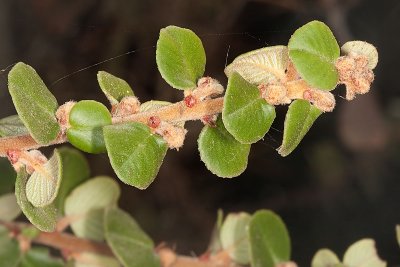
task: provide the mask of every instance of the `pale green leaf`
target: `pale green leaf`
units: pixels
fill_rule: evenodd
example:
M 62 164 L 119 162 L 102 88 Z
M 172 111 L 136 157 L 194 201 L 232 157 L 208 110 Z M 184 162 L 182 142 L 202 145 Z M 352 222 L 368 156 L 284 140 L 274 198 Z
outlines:
M 373 45 L 363 41 L 349 41 L 344 44 L 341 48 L 342 53 L 345 55 L 362 55 L 367 57 L 368 59 L 368 66 L 371 70 L 375 68 L 378 62 L 378 54 L 377 49 Z
M 44 207 L 34 207 L 28 200 L 26 194 L 26 184 L 28 180 L 28 175 L 25 168 L 21 168 L 18 172 L 15 187 L 15 192 L 18 203 L 22 211 L 29 221 L 41 231 L 50 232 L 54 231 L 56 227 L 57 219 L 57 211 L 53 203 L 49 205 Z
M 287 46 L 273 46 L 259 49 L 243 54 L 235 58 L 233 62 L 225 68 L 225 74 L 229 77 L 235 72 L 237 72 L 245 79 L 252 84 L 256 85 L 269 83 L 283 81 L 289 60 Z
M 5 221 L 7 222 L 12 221 L 18 217 L 21 213 L 21 210 L 17 203 L 16 197 L 14 193 L 10 193 L 0 196 L 0 221 Z
M 72 190 L 81 183 L 89 178 L 90 172 L 89 166 L 87 161 L 84 155 L 80 152 L 78 150 L 66 147 L 61 147 L 59 151 L 61 157 L 63 169 L 62 175 L 62 179 L 60 187 L 55 202 L 55 204 L 60 214 L 64 214 L 64 203 L 65 199 Z
M 55 115 L 58 105 L 56 98 L 51 94 L 42 80 L 33 68 L 21 62 L 13 67 L 9 73 L 8 78 L 8 87 L 15 107 L 20 118 L 34 139 L 41 144 L 47 144 L 57 138 L 60 128 Z
M 33 206 L 38 207 L 43 207 L 48 205 L 53 202 L 57 195 L 62 179 L 62 172 L 63 170 L 61 157 L 59 152 L 56 148 L 53 155 L 40 169 L 36 169 L 34 173 L 30 177 L 26 185 L 26 195 L 28 200 Z
M 79 258 L 75 260 L 75 261 L 72 266 L 75 267 L 119 267 L 121 266 L 119 262 L 115 258 L 98 254 L 88 253 L 80 253 Z
M 335 267 L 340 264 L 340 261 L 336 254 L 332 251 L 328 249 L 321 249 L 317 251 L 312 260 L 311 267 Z
M 112 166 L 119 179 L 123 182 L 141 189 L 145 189 L 152 183 L 156 176 L 162 163 L 167 151 L 167 145 L 163 138 L 157 135 L 152 134 L 149 127 L 141 123 L 134 122 L 107 126 L 104 129 L 104 136 L 108 154 Z
M 156 56 L 157 65 L 163 79 L 174 88 L 183 90 L 196 88 L 197 80 L 203 76 L 206 62 L 206 55 L 201 41 L 195 33 L 188 29 L 181 28 L 176 26 L 168 26 L 168 27 L 161 29 L 159 38 L 157 43 Z
M 18 115 L 14 115 L 1 119 L 0 120 L 0 137 L 13 136 L 25 135 L 30 134 L 28 130 L 20 119 Z
M 116 256 L 125 267 L 159 267 L 160 263 L 158 258 L 154 251 L 154 244 L 153 242 L 130 215 L 123 211 L 117 208 L 112 208 L 107 210 L 105 216 L 105 235 L 108 246 L 109 245 Z
M 260 97 L 260 93 L 257 87 L 249 83 L 237 73 L 233 73 L 230 77 L 228 82 L 227 89 L 224 99 L 224 104 L 222 112 L 222 116 L 223 122 L 228 132 L 234 136 L 240 143 L 249 144 L 254 143 L 262 139 L 269 129 L 275 118 L 275 108 Z
M 79 237 L 100 241 L 104 239 L 103 224 L 103 219 L 104 209 L 108 207 L 117 205 L 117 202 L 120 196 L 120 190 L 119 186 L 115 180 L 108 177 L 101 176 L 89 180 L 83 183 L 74 189 L 65 200 L 65 215 L 72 219 L 71 227 L 74 233 Z
M 375 241 L 371 239 L 363 239 L 356 242 L 350 246 L 347 250 L 344 255 L 343 262 L 346 267 L 385 267 L 387 266 L 386 262 L 381 260 L 378 255 L 375 246 Z
M 249 224 L 248 231 L 250 243 L 251 267 L 273 267 L 280 263 L 290 261 L 291 247 L 289 235 L 285 225 L 281 218 L 272 211 L 264 210 L 260 210 L 253 215 Z
M 53 258 L 50 254 L 48 249 L 46 248 L 39 247 L 35 247 L 31 249 L 23 256 L 23 257 L 18 267 L 64 267 L 64 263 L 61 259 L 55 258 Z
M 218 253 L 222 248 L 221 240 L 220 237 L 220 233 L 223 222 L 224 216 L 222 209 L 218 209 L 216 222 L 213 229 L 211 236 L 209 245 L 208 247 L 208 251 L 209 251 L 213 254 Z
M 400 245 L 400 225 L 396 225 L 396 229 L 395 227 L 396 233 L 396 237 L 399 247 Z
M 134 94 L 131 88 L 128 83 L 124 80 L 104 71 L 99 71 L 97 75 L 98 82 L 100 86 L 101 89 L 106 96 L 109 101 L 110 101 L 111 105 L 117 105 L 122 99 L 123 98 L 129 96 L 134 96 Z
M 322 113 L 322 111 L 315 107 L 305 100 L 296 100 L 290 104 L 288 111 L 285 118 L 283 140 L 282 145 L 278 149 L 278 153 L 282 156 L 286 156 L 290 154 L 298 145 L 305 135 L 309 130 L 315 121 Z
M 69 120 L 70 128 L 68 128 L 67 133 L 68 141 L 76 147 L 85 152 L 92 153 L 101 153 L 106 152 L 103 135 L 103 126 L 112 124 L 112 119 L 109 110 L 102 104 L 96 101 L 90 100 L 84 100 L 75 104 L 71 110 L 69 116 Z
M 236 214 L 232 213 L 227 216 L 221 228 L 220 236 L 222 247 L 228 254 L 232 260 L 239 264 L 244 265 L 249 264 L 250 260 L 249 245 L 249 238 L 247 230 L 251 217 L 248 213 L 241 212 Z
M 230 178 L 238 176 L 243 173 L 247 166 L 250 149 L 250 144 L 242 144 L 235 139 L 226 129 L 223 124 L 222 119 L 219 117 L 216 123 L 216 127 L 206 126 L 205 125 L 198 138 L 198 147 L 201 159 L 209 170 L 217 176 L 225 178 Z
M 294 32 L 288 43 L 289 56 L 295 66 L 296 69 L 303 79 L 313 87 L 325 90 L 331 90 L 336 87 L 338 80 L 338 74 L 334 63 L 340 54 L 339 46 L 333 34 L 327 25 L 319 21 L 311 21 Z
M 1 266 L 8 267 L 17 267 L 21 257 L 21 253 L 18 242 L 10 237 L 10 233 L 8 229 L 3 226 L 0 226 L 0 260 Z

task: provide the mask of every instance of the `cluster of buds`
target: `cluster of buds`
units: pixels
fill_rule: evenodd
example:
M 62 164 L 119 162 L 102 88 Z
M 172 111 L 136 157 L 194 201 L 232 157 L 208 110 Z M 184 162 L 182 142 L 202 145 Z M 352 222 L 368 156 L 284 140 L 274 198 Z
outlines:
M 138 113 L 140 108 L 140 103 L 137 97 L 133 96 L 127 96 L 122 99 L 117 105 L 113 105 L 112 108 L 111 113 L 113 117 L 122 117 Z

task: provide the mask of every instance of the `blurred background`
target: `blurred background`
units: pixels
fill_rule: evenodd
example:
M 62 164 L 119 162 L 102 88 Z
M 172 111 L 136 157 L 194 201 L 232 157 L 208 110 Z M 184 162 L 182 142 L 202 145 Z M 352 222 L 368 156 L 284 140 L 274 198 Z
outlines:
M 273 0 L 233 1 L 215 0 L 192 1 L 86 0 L 63 1 L 41 0 L 1 0 L 0 5 L 0 70 L 18 61 L 24 61 L 35 68 L 61 103 L 70 100 L 93 99 L 107 103 L 96 82 L 96 71 L 105 70 L 128 81 L 142 102 L 152 99 L 178 101 L 182 98 L 182 93 L 169 87 L 160 77 L 155 62 L 155 46 L 160 28 L 171 24 L 192 29 L 201 37 L 207 53 L 206 75 L 216 78 L 226 85 L 223 67 L 241 53 L 269 45 L 286 44 L 294 30 L 315 18 L 329 24 L 341 45 L 350 40 L 365 40 L 377 46 L 380 58 L 371 92 L 347 103 L 342 97 L 346 94 L 343 87 L 333 91 L 338 100 L 335 112 L 321 116 L 295 152 L 286 158 L 280 157 L 275 150 L 281 143 L 284 116 L 288 107 L 278 107 L 276 121 L 264 140 L 252 146 L 248 168 L 244 174 L 234 179 L 221 179 L 211 174 L 200 160 L 197 150 L 197 138 L 202 126 L 199 122 L 187 123 L 189 132 L 184 147 L 178 152 L 170 150 L 157 178 L 148 190 L 142 191 L 122 184 L 123 192 L 120 203 L 122 208 L 132 213 L 142 226 L 158 243 L 164 241 L 181 253 L 199 254 L 205 251 L 219 207 L 226 212 L 243 211 L 253 212 L 258 209 L 272 209 L 281 215 L 289 230 L 293 245 L 293 259 L 302 266 L 308 266 L 316 250 L 326 246 L 341 255 L 350 244 L 364 237 L 376 239 L 380 256 L 389 262 L 389 266 L 400 265 L 400 251 L 396 241 L 394 227 L 400 220 L 400 94 L 399 88 L 400 34 L 400 2 L 396 0 L 321 0 L 317 1 Z M 0 117 L 16 114 L 7 90 L 7 70 L 0 73 Z M 106 155 L 95 156 L 87 155 L 94 175 L 109 175 L 115 177 Z M 99 66 L 94 64 L 112 58 Z

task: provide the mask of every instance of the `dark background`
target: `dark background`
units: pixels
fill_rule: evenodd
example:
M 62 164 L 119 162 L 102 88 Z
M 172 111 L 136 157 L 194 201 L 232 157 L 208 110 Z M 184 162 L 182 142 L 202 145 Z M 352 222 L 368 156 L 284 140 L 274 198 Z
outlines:
M 396 0 L 366 1 L 359 0 L 345 1 L 336 0 L 304 1 L 284 0 L 230 1 L 218 0 L 190 1 L 88 0 L 82 1 L 20 0 L 0 0 L 0 69 L 23 60 L 35 68 L 61 103 L 69 100 L 93 99 L 107 103 L 96 82 L 97 70 L 105 70 L 125 79 L 133 86 L 135 93 L 143 102 L 152 99 L 179 101 L 182 96 L 180 91 L 169 88 L 159 75 L 155 62 L 155 46 L 160 28 L 171 24 L 192 29 L 201 37 L 207 53 L 206 74 L 216 78 L 226 85 L 223 67 L 241 53 L 268 45 L 286 44 L 294 30 L 313 19 L 322 20 L 330 26 L 341 44 L 349 40 L 365 40 L 377 46 L 380 58 L 371 92 L 348 103 L 340 97 L 346 94 L 341 86 L 334 91 L 338 103 L 334 112 L 321 116 L 296 151 L 286 158 L 280 157 L 275 150 L 281 142 L 284 116 L 287 107 L 278 107 L 278 116 L 273 128 L 264 140 L 252 146 L 248 169 L 241 177 L 225 180 L 212 175 L 199 159 L 196 140 L 202 125 L 198 122 L 187 123 L 189 131 L 184 147 L 178 152 L 170 150 L 157 178 L 148 190 L 142 191 L 122 184 L 123 194 L 120 203 L 123 208 L 130 211 L 157 243 L 165 241 L 182 253 L 202 253 L 206 248 L 218 207 L 227 212 L 244 210 L 250 212 L 263 208 L 272 209 L 282 216 L 290 232 L 293 246 L 293 259 L 303 266 L 308 266 L 316 250 L 323 247 L 331 248 L 341 256 L 350 244 L 364 237 L 375 238 L 380 256 L 389 262 L 389 266 L 400 265 L 400 251 L 396 241 L 394 227 L 400 220 L 400 99 L 399 95 L 400 25 L 400 2 Z M 6 70 L 0 74 L 0 117 L 16 114 L 7 90 Z M 95 156 L 89 155 L 93 175 L 106 174 L 115 177 L 106 155 Z M 130 51 L 136 51 L 84 70 L 83 68 Z

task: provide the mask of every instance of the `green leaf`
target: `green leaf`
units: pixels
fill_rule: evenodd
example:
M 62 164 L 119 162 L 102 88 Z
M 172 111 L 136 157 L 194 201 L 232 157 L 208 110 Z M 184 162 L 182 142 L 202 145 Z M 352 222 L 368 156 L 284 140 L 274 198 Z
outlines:
M 247 231 L 248 226 L 251 219 L 251 216 L 247 213 L 242 212 L 236 214 L 232 213 L 227 216 L 221 228 L 220 237 L 223 249 L 227 252 L 231 259 L 237 263 L 242 265 L 246 265 L 250 263 L 249 244 L 249 239 Z
M 74 264 L 71 266 L 76 267 L 119 267 L 121 266 L 119 262 L 115 258 L 97 254 L 89 253 L 80 253 L 79 257 L 80 258 L 75 260 Z
M 75 188 L 65 201 L 65 215 L 70 217 L 72 220 L 71 227 L 73 231 L 78 237 L 87 238 L 93 240 L 100 241 L 104 239 L 103 222 L 104 209 L 108 207 L 117 205 L 117 202 L 120 196 L 120 190 L 119 186 L 114 179 L 108 177 L 100 176 L 87 181 Z
M 286 262 L 290 260 L 291 247 L 289 235 L 285 225 L 281 218 L 272 211 L 264 210 L 257 211 L 252 217 L 248 229 L 250 244 L 251 266 L 254 267 L 273 267 L 280 263 Z
M 296 100 L 290 104 L 288 111 L 286 115 L 284 126 L 283 143 L 278 149 L 279 154 L 284 157 L 290 154 L 298 145 L 305 135 L 309 130 L 315 121 L 322 113 L 322 111 L 315 107 L 305 100 Z
M 249 83 L 237 73 L 233 73 L 230 77 L 228 82 L 227 89 L 224 99 L 224 104 L 222 112 L 222 116 L 223 122 L 227 130 L 240 142 L 246 144 L 254 143 L 262 139 L 269 129 L 275 118 L 275 110 L 274 106 L 268 104 L 265 100 L 261 98 L 260 93 L 257 87 Z
M 26 194 L 26 184 L 28 180 L 28 175 L 25 168 L 21 168 L 18 172 L 15 187 L 15 192 L 18 203 L 22 211 L 29 221 L 41 231 L 50 232 L 54 231 L 56 227 L 57 217 L 57 212 L 55 207 L 53 204 L 43 207 L 34 207 L 28 200 Z
M 10 237 L 10 233 L 8 229 L 3 226 L 0 226 L 0 262 L 2 266 L 13 267 L 17 267 L 19 261 L 21 257 L 21 251 L 20 251 L 18 242 Z
M 220 177 L 226 178 L 230 178 L 238 176 L 246 169 L 250 150 L 250 144 L 242 144 L 235 139 L 225 128 L 220 117 L 216 123 L 216 127 L 205 126 L 201 132 L 198 139 L 198 146 L 201 160 L 205 163 L 206 167 L 214 174 Z
M 36 169 L 34 173 L 30 177 L 26 185 L 26 195 L 28 200 L 33 206 L 38 207 L 43 207 L 48 205 L 53 202 L 57 195 L 62 179 L 62 175 L 63 169 L 61 157 L 59 152 L 56 148 L 52 157 L 43 165 L 41 169 Z
M 64 262 L 60 259 L 55 258 L 51 257 L 51 256 L 48 249 L 47 248 L 39 247 L 35 247 L 31 249 L 23 256 L 23 257 L 18 267 L 64 267 Z
M 67 131 L 67 136 L 70 143 L 82 151 L 90 153 L 102 153 L 106 151 L 103 135 L 103 126 L 110 125 L 112 121 L 111 115 L 107 108 L 101 103 L 91 100 L 83 100 L 74 105 L 70 112 L 69 118 L 69 122 L 71 126 Z
M 125 267 L 159 267 L 160 264 L 159 260 L 154 251 L 154 244 L 153 242 L 130 215 L 123 211 L 117 208 L 111 208 L 105 212 L 105 236 L 108 244 L 116 256 Z
M 349 41 L 344 44 L 341 48 L 342 53 L 345 55 L 362 55 L 367 57 L 368 59 L 368 66 L 371 70 L 375 68 L 378 62 L 378 53 L 376 48 L 372 45 L 366 42 L 362 41 Z
M 0 137 L 26 135 L 30 133 L 21 120 L 18 115 L 14 115 L 1 119 L 0 120 Z
M 0 196 L 0 221 L 5 221 L 7 222 L 12 221 L 18 217 L 21 213 L 21 210 L 17 203 L 17 201 L 14 193 L 10 193 Z
M 64 214 L 64 203 L 65 199 L 72 190 L 81 183 L 89 178 L 90 172 L 89 166 L 85 157 L 77 150 L 68 147 L 64 147 L 59 149 L 63 167 L 62 178 L 61 184 L 55 202 L 55 204 L 60 214 Z
M 109 158 L 112 166 L 119 179 L 125 183 L 136 187 L 140 189 L 146 189 L 152 183 L 156 176 L 162 163 L 167 151 L 167 145 L 163 138 L 157 135 L 152 134 L 149 127 L 140 123 L 133 122 L 133 123 L 118 124 L 105 127 L 104 132 L 105 141 Z
M 382 261 L 377 254 L 374 240 L 370 239 L 363 239 L 358 241 L 349 247 L 345 253 L 343 260 L 344 265 L 348 267 L 386 267 L 386 262 Z
M 233 73 L 237 72 L 245 79 L 252 84 L 256 85 L 282 81 L 286 75 L 285 72 L 287 68 L 289 60 L 287 46 L 273 46 L 259 49 L 243 54 L 234 59 L 232 63 L 225 68 L 225 75 L 230 78 Z
M 131 88 L 128 83 L 124 80 L 104 71 L 99 71 L 97 75 L 98 82 L 100 86 L 101 89 L 106 96 L 109 101 L 110 101 L 111 105 L 117 105 L 122 99 L 123 98 L 129 96 L 134 96 L 134 94 Z
M 221 249 L 222 251 L 222 246 L 220 237 L 220 233 L 223 222 L 224 216 L 222 209 L 218 209 L 216 222 L 214 226 L 210 241 L 208 248 L 208 252 L 209 251 L 213 254 L 218 253 Z
M 1 175 L 0 184 L 0 195 L 2 195 L 13 191 L 15 184 L 16 177 L 16 173 L 12 166 L 8 160 L 7 158 L 1 158 L 0 156 L 0 171 Z
M 201 41 L 195 33 L 188 29 L 181 28 L 176 26 L 168 26 L 168 27 L 161 29 L 159 38 L 157 43 L 156 56 L 157 65 L 162 77 L 168 84 L 177 89 L 187 90 L 196 88 L 197 80 L 203 76 L 206 62 L 206 55 Z
M 289 56 L 302 78 L 313 87 L 325 90 L 331 90 L 336 87 L 338 80 L 338 74 L 334 64 L 340 53 L 339 46 L 331 30 L 323 23 L 319 21 L 312 21 L 295 31 L 288 43 L 289 52 Z
M 314 256 L 312 260 L 311 267 L 334 267 L 340 264 L 340 260 L 339 259 L 335 253 L 328 249 L 320 249 Z
M 58 105 L 56 98 L 51 94 L 42 80 L 33 68 L 21 62 L 13 67 L 9 73 L 8 78 L 8 87 L 15 107 L 20 118 L 34 139 L 41 144 L 47 144 L 55 139 L 60 131 L 60 128 L 55 115 Z

